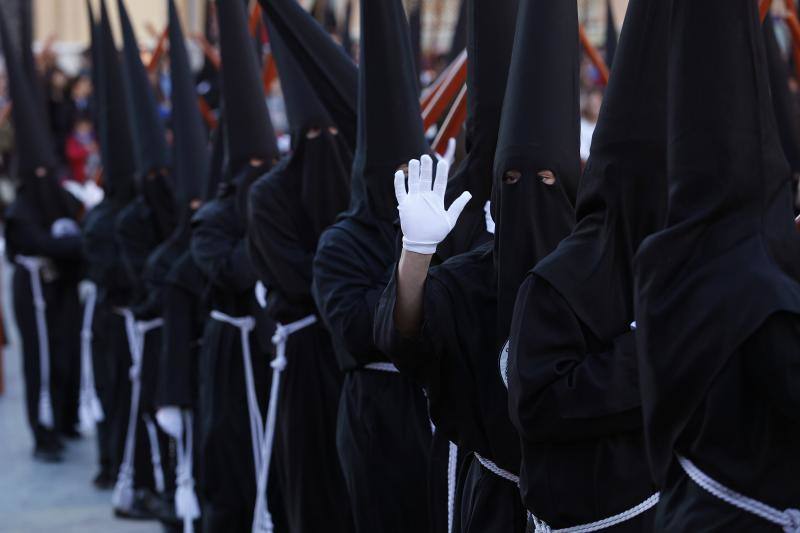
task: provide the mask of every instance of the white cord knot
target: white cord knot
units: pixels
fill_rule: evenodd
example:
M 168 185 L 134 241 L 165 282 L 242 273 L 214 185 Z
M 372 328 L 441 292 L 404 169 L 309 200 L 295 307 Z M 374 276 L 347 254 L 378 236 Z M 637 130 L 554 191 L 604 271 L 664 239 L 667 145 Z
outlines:
M 784 531 L 787 533 L 800 533 L 800 510 L 796 509 L 788 509 L 783 512 L 789 521 L 784 527 Z

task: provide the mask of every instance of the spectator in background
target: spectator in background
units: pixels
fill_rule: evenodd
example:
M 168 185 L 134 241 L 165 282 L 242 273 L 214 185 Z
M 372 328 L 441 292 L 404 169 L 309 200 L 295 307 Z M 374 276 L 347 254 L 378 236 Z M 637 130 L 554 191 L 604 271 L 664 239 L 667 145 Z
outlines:
M 99 165 L 99 153 L 92 122 L 87 115 L 79 115 L 75 120 L 71 132 L 66 141 L 65 148 L 65 153 L 72 180 L 82 184 L 96 173 Z

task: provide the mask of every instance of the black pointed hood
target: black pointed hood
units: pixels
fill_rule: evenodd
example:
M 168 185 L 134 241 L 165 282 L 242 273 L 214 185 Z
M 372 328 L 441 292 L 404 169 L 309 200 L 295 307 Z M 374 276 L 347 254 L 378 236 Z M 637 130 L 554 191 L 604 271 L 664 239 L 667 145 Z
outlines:
M 773 106 L 779 134 L 784 153 L 794 174 L 800 172 L 800 132 L 798 132 L 796 103 L 789 90 L 789 76 L 788 67 L 783 57 L 776 37 L 772 18 L 768 15 L 764 21 L 763 30 L 768 66 Z
M 20 23 L 19 28 L 19 39 L 23 67 L 34 91 L 37 99 L 44 105 L 46 105 L 47 99 L 45 92 L 45 83 L 40 75 L 36 65 L 36 59 L 33 50 L 34 41 L 33 34 L 33 1 L 22 1 L 17 3 Z M 45 118 L 48 119 L 48 109 L 44 107 Z
M 351 209 L 352 213 L 368 211 L 371 216 L 383 220 L 394 220 L 397 216 L 396 201 L 393 183 L 393 174 L 402 165 L 430 151 L 424 135 L 415 79 L 415 70 L 407 21 L 401 0 L 362 0 L 360 4 L 361 26 L 359 84 L 358 136 L 352 175 Z
M 102 93 L 98 99 L 98 117 L 99 135 L 104 173 L 104 186 L 107 196 L 118 196 L 128 198 L 133 194 L 135 166 L 133 142 L 127 108 L 128 95 L 123 81 L 118 51 L 115 46 L 105 1 L 101 0 L 100 20 L 98 31 L 99 58 L 98 79 Z
M 449 64 L 453 62 L 464 49 L 467 44 L 468 34 L 468 21 L 469 15 L 468 4 L 469 0 L 461 0 L 459 6 L 459 10 L 453 31 L 450 47 L 447 57 L 447 63 Z
M 173 141 L 173 169 L 175 194 L 179 209 L 185 209 L 191 200 L 204 198 L 205 186 L 209 171 L 209 161 L 206 130 L 198 105 L 198 100 L 180 21 L 175 10 L 174 2 L 169 1 L 169 47 L 170 67 Z
M 34 81 L 29 78 L 21 60 L 23 54 L 14 46 L 4 12 L 0 9 L 0 39 L 2 39 L 2 50 L 5 60 L 10 97 L 12 102 L 12 114 L 16 139 L 17 169 L 18 174 L 22 179 L 33 178 L 37 168 L 42 167 L 51 172 L 55 170 L 58 164 L 54 149 L 52 136 L 47 124 L 43 104 L 37 97 L 33 87 Z
M 614 18 L 613 8 L 612 10 L 611 0 L 606 0 L 607 13 L 606 18 L 605 53 L 605 62 L 609 69 L 612 67 L 618 43 L 618 36 Z
M 127 94 L 128 110 L 131 124 L 136 167 L 139 176 L 144 176 L 151 172 L 168 167 L 168 151 L 164 127 L 158 109 L 156 99 L 148 75 L 142 62 L 139 47 L 123 0 L 117 0 L 117 4 L 123 39 L 122 72 Z
M 492 210 L 495 222 L 495 256 L 498 284 L 498 342 L 504 343 L 508 333 L 517 290 L 528 271 L 555 248 L 560 241 L 569 234 L 574 223 L 574 201 L 580 170 L 579 147 L 579 50 L 577 4 L 561 0 L 522 0 L 520 4 L 512 58 L 503 106 L 493 172 Z M 537 173 L 547 170 L 552 171 L 556 181 L 549 185 Z M 503 178 L 509 172 L 520 173 L 508 181 Z
M 771 103 L 765 50 L 756 2 L 749 0 L 673 0 L 671 10 L 668 93 L 668 170 L 669 204 L 666 229 L 645 240 L 636 258 L 636 296 L 637 342 L 646 439 L 655 482 L 662 487 L 678 440 L 695 412 L 700 408 L 719 373 L 768 317 L 782 311 L 800 314 L 800 237 L 794 228 L 790 186 L 790 171 L 781 151 Z
M 488 3 L 482 0 L 468 0 L 467 81 L 466 156 L 452 173 L 448 185 L 446 204 L 450 203 L 466 189 L 472 194 L 472 198 L 465 208 L 458 224 L 437 251 L 437 256 L 443 259 L 465 251 L 491 237 L 486 229 L 484 207 L 491 196 L 494 157 L 513 46 L 519 0 L 505 0 L 495 3 Z
M 269 35 L 272 55 L 276 64 L 290 129 L 292 137 L 293 144 L 311 128 L 327 128 L 334 125 L 333 121 L 308 80 L 281 36 L 268 17 L 264 17 Z
M 275 32 L 279 33 L 283 41 L 297 59 L 298 64 L 313 87 L 317 89 L 317 94 L 352 151 L 356 145 L 358 86 L 358 72 L 355 63 L 310 14 L 304 10 L 296 0 L 259 0 L 265 14 L 270 20 Z
M 217 12 L 220 34 L 220 48 L 222 63 L 222 91 L 226 121 L 226 141 L 229 173 L 234 176 L 247 165 L 250 159 L 257 158 L 269 163 L 279 156 L 276 139 L 266 104 L 259 64 L 248 30 L 248 22 L 244 4 L 240 1 L 216 0 Z
M 598 339 L 610 340 L 627 331 L 634 318 L 632 260 L 644 238 L 663 228 L 666 212 L 667 57 L 669 20 L 669 3 L 662 0 L 630 0 L 614 65 L 593 138 L 591 154 L 581 180 L 577 208 L 578 223 L 572 234 L 560 244 L 557 250 L 537 265 L 534 272 L 548 281 L 565 299 L 575 313 Z

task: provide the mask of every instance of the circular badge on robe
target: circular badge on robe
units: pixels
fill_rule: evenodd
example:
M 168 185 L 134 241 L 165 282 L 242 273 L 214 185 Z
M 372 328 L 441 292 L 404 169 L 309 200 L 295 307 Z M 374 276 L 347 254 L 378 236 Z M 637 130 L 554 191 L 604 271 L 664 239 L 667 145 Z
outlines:
M 499 370 L 501 378 L 504 383 L 506 388 L 508 388 L 508 362 L 510 342 L 510 337 L 503 346 L 500 352 L 499 363 Z

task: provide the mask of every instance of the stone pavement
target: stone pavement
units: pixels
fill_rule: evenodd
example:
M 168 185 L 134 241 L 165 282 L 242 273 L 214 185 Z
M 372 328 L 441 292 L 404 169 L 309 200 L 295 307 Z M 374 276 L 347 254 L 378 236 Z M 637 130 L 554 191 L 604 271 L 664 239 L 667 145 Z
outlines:
M 134 522 L 115 519 L 111 510 L 110 491 L 97 491 L 90 482 L 96 472 L 96 443 L 92 436 L 66 443 L 65 460 L 62 464 L 43 464 L 32 460 L 32 439 L 25 417 L 20 357 L 13 329 L 9 336 L 12 343 L 5 351 L 4 364 L 6 392 L 0 399 L 0 533 L 156 533 L 163 530 L 157 522 Z M 9 293 L 6 274 L 1 291 L 4 300 Z M 8 302 L 3 301 L 4 316 L 8 308 Z

